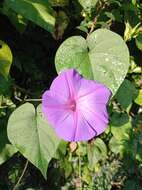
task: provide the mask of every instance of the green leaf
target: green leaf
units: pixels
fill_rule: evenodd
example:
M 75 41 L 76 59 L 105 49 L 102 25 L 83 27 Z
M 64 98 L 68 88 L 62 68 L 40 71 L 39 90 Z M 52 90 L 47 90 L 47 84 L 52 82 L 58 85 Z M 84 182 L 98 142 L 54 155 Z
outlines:
M 60 167 L 64 169 L 64 173 L 66 178 L 68 178 L 71 174 L 73 172 L 72 163 L 70 162 L 65 158 L 61 163 L 61 166 Z
M 123 150 L 123 146 L 122 142 L 117 139 L 113 136 L 110 140 L 109 143 L 109 147 L 112 152 L 116 154 L 121 154 L 122 156 Z
M 91 184 L 92 182 L 91 174 L 90 171 L 86 165 L 86 163 L 83 168 L 82 166 L 83 171 L 82 172 L 82 180 L 86 182 L 87 184 Z
M 98 138 L 92 143 L 94 144 L 90 143 L 92 144 L 88 144 L 88 150 L 87 154 L 89 163 L 89 167 L 91 171 L 100 160 L 105 160 L 107 156 L 107 148 L 105 144 L 102 139 Z
M 5 2 L 3 5 L 2 13 L 6 15 L 9 19 L 10 21 L 20 33 L 23 33 L 27 25 L 27 19 L 25 19 L 22 15 L 18 14 L 7 6 Z
M 62 140 L 61 140 L 59 144 L 58 148 L 54 156 L 54 158 L 59 159 L 62 157 L 64 157 L 66 155 L 67 147 L 68 143 L 66 141 Z
M 142 90 L 139 90 L 138 96 L 136 97 L 135 102 L 136 103 L 141 106 L 142 106 Z
M 109 146 L 110 150 L 116 154 L 120 153 L 122 155 L 124 150 L 126 146 L 126 143 L 129 141 L 131 133 L 132 127 L 130 120 L 127 114 L 128 113 L 122 113 L 114 112 L 111 117 L 110 120 L 110 129 L 113 136 L 112 137 L 109 142 Z
M 129 117 L 128 117 L 127 113 L 117 112 L 113 112 L 110 118 L 110 124 L 113 126 L 121 126 L 125 124 L 129 121 Z
M 135 42 L 136 40 L 136 44 L 138 48 L 138 49 L 142 51 L 142 33 L 141 31 L 137 37 L 136 36 Z
M 55 19 L 53 15 L 53 11 L 49 3 L 45 0 L 6 0 L 6 2 L 7 6 L 14 10 L 16 12 L 22 15 L 26 18 L 30 20 L 36 24 L 40 26 L 46 30 L 50 32 L 52 32 L 54 28 L 55 23 Z
M 68 6 L 69 2 L 69 0 L 48 0 L 48 2 L 52 5 L 50 6 L 57 7 L 59 6 L 60 7 Z
M 127 140 L 129 139 L 129 134 L 132 127 L 131 128 L 131 124 L 132 123 L 128 122 L 126 124 L 119 126 L 111 126 L 111 131 L 113 135 L 116 139 L 120 141 Z
M 132 102 L 135 98 L 136 97 L 138 92 L 133 83 L 126 79 L 124 81 L 118 90 L 116 96 L 117 101 L 121 104 L 122 107 L 126 109 Z
M 29 103 L 25 103 L 14 111 L 10 117 L 8 123 L 8 137 L 10 141 L 21 153 L 24 156 L 42 172 L 43 175 L 46 179 L 46 175 L 48 164 L 51 159 L 54 155 L 58 146 L 59 142 L 59 140 L 56 136 L 53 129 L 49 125 L 43 118 L 41 111 L 41 106 L 38 106 L 36 111 L 33 105 Z
M 116 125 L 111 126 L 111 132 L 113 135 L 110 141 L 109 142 L 109 147 L 111 150 L 113 152 L 117 154 L 120 153 L 122 155 L 127 143 L 130 138 L 130 134 L 132 129 L 131 123 L 128 121 L 127 123 L 120 126 L 116 126 Z
M 84 0 L 78 0 L 80 4 L 83 8 L 85 10 L 91 11 L 92 8 L 95 8 L 96 4 L 97 4 L 98 0 L 86 0 L 88 1 Z
M 85 156 L 87 153 L 87 144 L 84 142 L 85 143 L 81 142 L 83 143 L 78 143 L 78 148 L 77 146 L 76 154 L 79 156 Z
M 113 4 L 118 4 L 116 5 L 121 6 L 121 2 L 120 4 L 119 0 L 108 0 L 108 3 Z
M 93 79 L 98 81 L 104 84 L 111 89 L 112 93 L 115 94 L 117 90 L 123 81 L 127 73 L 129 65 L 129 52 L 127 47 L 125 43 L 121 37 L 117 34 L 108 30 L 104 29 L 98 29 L 89 36 L 86 40 L 80 36 L 74 36 L 69 38 L 62 43 L 57 52 L 55 60 L 56 68 L 58 73 L 62 71 L 70 68 L 74 68 L 78 70 L 83 76 L 89 79 Z
M 141 186 L 142 185 L 138 184 L 138 182 L 132 179 L 133 180 L 126 180 L 123 190 L 131 190 L 129 189 L 134 190 L 141 190 Z
M 0 164 L 2 164 L 10 158 L 13 154 L 17 152 L 17 150 L 14 146 L 9 143 L 7 136 L 7 131 L 6 124 L 7 122 L 1 119 L 0 120 Z
M 4 76 L 0 75 L 0 94 L 7 95 L 11 94 L 11 89 L 10 89 L 12 82 L 10 78 L 10 77 L 5 78 Z
M 12 54 L 10 49 L 7 44 L 0 40 L 0 74 L 5 78 L 7 78 L 9 73 L 12 62 Z

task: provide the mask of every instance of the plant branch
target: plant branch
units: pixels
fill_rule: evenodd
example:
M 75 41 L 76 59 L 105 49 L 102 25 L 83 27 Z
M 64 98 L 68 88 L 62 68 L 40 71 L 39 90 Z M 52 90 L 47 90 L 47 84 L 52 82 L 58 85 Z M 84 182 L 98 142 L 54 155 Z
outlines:
M 100 2 L 100 4 L 97 9 L 96 14 L 96 16 L 94 17 L 92 25 L 88 34 L 86 35 L 90 35 L 93 31 L 97 22 L 97 21 L 100 16 L 101 12 L 105 9 L 107 5 L 106 1 L 102 0 Z

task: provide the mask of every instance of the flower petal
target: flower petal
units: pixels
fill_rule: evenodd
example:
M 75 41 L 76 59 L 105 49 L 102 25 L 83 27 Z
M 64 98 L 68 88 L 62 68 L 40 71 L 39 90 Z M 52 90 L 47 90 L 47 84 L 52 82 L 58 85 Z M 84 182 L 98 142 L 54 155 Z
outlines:
M 108 120 L 108 115 L 106 106 L 109 100 L 111 93 L 109 89 L 104 85 L 95 81 L 89 80 L 84 79 L 78 72 L 71 68 L 70 70 L 63 72 L 53 81 L 49 91 L 47 91 L 43 94 L 42 101 L 42 109 L 45 116 L 55 129 L 57 134 L 63 139 L 67 141 L 86 141 L 103 132 L 107 126 Z M 75 109 L 72 109 L 73 103 L 75 101 Z
M 76 70 L 72 69 L 67 70 L 69 71 L 62 72 L 59 76 L 55 78 L 51 85 L 50 90 L 52 91 L 62 98 L 66 99 L 66 100 L 75 96 L 76 93 L 78 88 L 79 88 L 80 84 L 81 77 Z
M 95 129 L 90 125 L 83 115 L 83 114 L 78 112 L 77 121 L 76 129 L 74 139 L 74 141 L 78 142 L 79 141 L 87 141 L 91 139 L 97 135 L 97 133 Z
M 89 80 L 87 80 L 83 78 L 81 80 L 80 90 L 79 88 L 78 95 L 78 99 L 82 99 L 82 98 L 86 99 L 86 95 L 87 96 L 89 100 L 91 94 L 91 97 L 93 94 L 93 99 L 95 102 L 96 103 L 102 103 L 106 104 L 108 101 L 111 95 L 111 91 L 104 85 L 95 81 Z
M 56 128 L 56 133 L 63 139 L 70 142 L 75 141 L 75 142 L 82 141 L 86 141 L 92 138 L 96 135 L 96 133 L 95 129 L 90 126 L 90 125 L 85 119 L 81 113 L 76 112 L 74 113 L 69 115 L 65 120 L 60 123 L 59 124 Z
M 67 116 L 65 120 L 62 120 L 62 122 L 58 123 L 58 126 L 57 124 L 55 129 L 58 136 L 63 139 L 67 141 L 74 141 L 74 135 L 76 128 L 75 124 L 74 123 L 74 119 L 73 114 L 69 114 L 68 117 Z
M 42 110 L 44 114 L 44 115 L 48 120 L 52 125 L 53 123 L 53 127 L 61 121 L 65 119 L 69 114 L 69 113 L 66 108 L 66 106 L 62 100 L 61 99 L 57 99 L 57 97 L 50 91 L 45 91 L 45 92 L 42 97 Z
M 92 129 L 93 127 L 95 131 L 96 130 L 97 135 L 102 134 L 100 133 L 104 132 L 105 128 L 106 128 L 109 121 L 108 117 L 107 108 L 106 110 L 106 105 L 100 104 L 93 104 L 89 106 L 82 105 L 84 106 L 80 107 L 81 112 L 86 120 L 92 127 Z
M 94 83 L 95 88 L 94 86 L 94 91 L 90 92 L 86 89 L 86 94 L 82 95 L 78 100 L 77 107 L 77 109 L 81 111 L 81 112 L 84 116 L 87 122 L 96 130 L 97 134 L 98 135 L 105 131 L 106 126 L 107 128 L 108 120 L 108 116 L 107 109 L 106 107 L 110 97 L 111 93 L 109 89 L 103 85 L 98 83 Z M 85 81 L 87 80 L 85 80 L 82 82 L 86 84 L 88 83 L 88 88 L 89 90 L 89 83 L 90 85 L 90 90 L 93 89 L 93 84 Z M 85 93 L 85 88 L 84 91 Z M 92 85 L 92 89 L 91 87 Z M 81 90 L 80 92 L 82 92 Z M 87 94 L 87 90 L 88 92 Z M 82 85 L 83 87 L 83 84 Z

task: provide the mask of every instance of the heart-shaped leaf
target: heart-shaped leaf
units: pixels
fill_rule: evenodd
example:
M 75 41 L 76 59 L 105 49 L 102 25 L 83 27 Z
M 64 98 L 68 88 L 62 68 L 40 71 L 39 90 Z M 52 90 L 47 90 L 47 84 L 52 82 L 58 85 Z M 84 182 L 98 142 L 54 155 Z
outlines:
M 8 45 L 2 41 L 0 41 L 0 73 L 3 77 L 7 78 L 7 77 L 9 73 L 10 68 L 12 63 L 12 54 L 10 49 Z
M 41 106 L 38 106 L 37 110 L 36 111 L 33 105 L 29 103 L 25 103 L 14 111 L 10 117 L 8 123 L 8 137 L 10 141 L 23 155 L 24 156 L 41 171 L 44 177 L 46 178 L 47 167 L 49 162 L 54 155 L 58 146 L 60 140 L 57 138 L 53 130 L 44 119 L 43 119 L 41 110 Z
M 91 34 L 86 40 L 80 36 L 74 36 L 69 38 L 63 42 L 57 51 L 55 60 L 56 68 L 58 73 L 69 68 L 74 68 L 78 70 L 83 76 L 89 79 L 93 79 L 98 81 L 104 84 L 111 89 L 112 93 L 115 94 L 117 90 L 123 81 L 127 73 L 129 65 L 129 52 L 127 47 L 125 43 L 121 37 L 117 34 L 106 29 L 98 29 Z

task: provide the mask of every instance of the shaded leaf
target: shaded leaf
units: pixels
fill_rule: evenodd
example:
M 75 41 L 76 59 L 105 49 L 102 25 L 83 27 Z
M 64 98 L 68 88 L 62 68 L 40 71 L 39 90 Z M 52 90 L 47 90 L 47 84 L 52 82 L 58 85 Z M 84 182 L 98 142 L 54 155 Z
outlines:
M 126 79 L 124 81 L 118 90 L 117 95 L 116 93 L 116 98 L 123 108 L 125 108 L 125 109 L 130 105 L 137 95 L 138 92 L 133 83 Z
M 105 144 L 102 139 L 98 138 L 92 143 L 94 144 L 90 143 L 92 144 L 88 144 L 88 149 L 87 153 L 89 164 L 89 169 L 92 170 L 93 170 L 93 169 L 98 162 L 98 161 L 103 160 L 105 160 L 107 156 L 107 148 Z
M 56 14 L 56 24 L 55 29 L 53 35 L 53 37 L 57 40 L 62 39 L 62 37 L 66 28 L 67 28 L 69 22 L 69 18 L 68 17 L 64 11 L 58 11 Z
M 17 150 L 13 145 L 12 146 L 8 140 L 7 135 L 7 129 L 6 124 L 7 124 L 6 120 L 2 119 L 0 119 L 0 164 L 2 164 L 10 158 L 13 154 L 17 152 Z
M 27 19 L 25 19 L 22 15 L 18 14 L 7 6 L 5 2 L 3 6 L 2 13 L 4 14 L 8 17 L 10 21 L 20 33 L 23 33 L 27 25 Z
M 53 15 L 53 11 L 49 3 L 45 0 L 6 0 L 6 2 L 7 6 L 14 10 L 16 12 L 22 15 L 26 18 L 30 20 L 36 24 L 40 26 L 46 30 L 50 32 L 52 32 L 54 28 L 55 23 L 55 19 Z
M 51 6 L 55 7 L 53 6 L 57 7 L 57 6 L 61 7 L 68 6 L 69 2 L 69 0 L 49 0 L 49 1 L 51 5 Z
M 142 51 L 142 32 L 140 32 L 136 38 L 135 41 L 136 39 L 136 44 L 138 48 L 138 49 Z
M 127 113 L 125 113 L 113 112 L 113 113 L 110 118 L 110 124 L 113 126 L 121 126 L 125 124 L 129 121 L 129 117 L 128 117 Z

